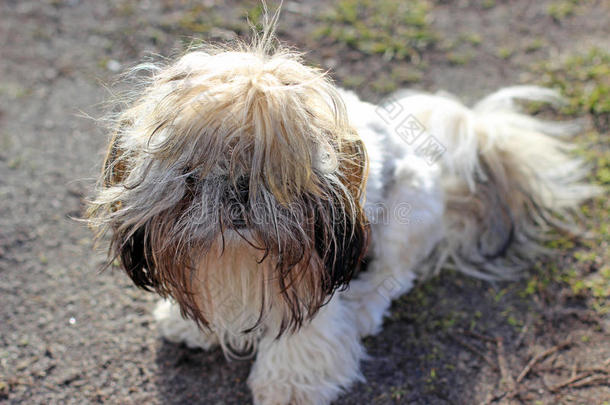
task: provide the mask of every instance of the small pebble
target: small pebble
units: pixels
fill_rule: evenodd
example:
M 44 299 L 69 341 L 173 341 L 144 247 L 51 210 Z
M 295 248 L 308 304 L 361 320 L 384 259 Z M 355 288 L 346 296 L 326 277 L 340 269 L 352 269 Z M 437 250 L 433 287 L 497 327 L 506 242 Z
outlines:
M 112 71 L 113 72 L 118 72 L 121 68 L 121 63 L 117 61 L 112 59 L 108 61 L 106 67 L 107 65 L 108 70 Z

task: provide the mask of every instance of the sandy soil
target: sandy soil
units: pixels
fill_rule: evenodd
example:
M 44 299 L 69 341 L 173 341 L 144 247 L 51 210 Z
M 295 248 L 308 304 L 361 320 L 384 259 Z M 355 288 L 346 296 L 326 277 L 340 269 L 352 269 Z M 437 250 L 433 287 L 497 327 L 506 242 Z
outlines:
M 218 350 L 206 353 L 159 340 L 151 314 L 156 297 L 134 289 L 120 272 L 96 272 L 105 256 L 92 248 L 92 236 L 85 226 L 69 218 L 82 216 L 83 198 L 91 192 L 107 136 L 93 117 L 101 117 L 110 92 L 104 88 L 120 71 L 154 52 L 169 56 L 184 44 L 184 17 L 194 6 L 188 1 L 3 0 L 0 4 L 0 403 L 55 404 L 109 403 L 132 404 L 244 404 L 251 400 L 245 383 L 250 362 L 226 362 Z M 574 297 L 559 286 L 548 288 L 545 294 L 521 295 L 528 282 L 490 284 L 447 273 L 418 287 L 413 293 L 395 303 L 381 335 L 365 340 L 371 359 L 361 365 L 368 383 L 359 383 L 336 404 L 389 404 L 560 403 L 601 404 L 610 401 L 608 374 L 610 318 L 589 308 L 585 297 Z M 463 31 L 478 32 L 483 40 L 476 48 L 463 45 L 472 59 L 463 64 L 448 61 L 441 46 L 423 54 L 423 77 L 414 87 L 448 90 L 470 101 L 500 86 L 537 80 L 524 74 L 530 64 L 593 45 L 610 49 L 609 3 L 594 0 L 560 23 L 545 14 L 550 1 L 513 0 L 488 7 L 477 1 L 437 1 L 433 9 L 434 27 L 449 41 Z M 307 59 L 332 69 L 339 84 L 357 76 L 364 79 L 355 89 L 372 101 L 383 96 L 368 84 L 402 63 L 364 54 L 341 45 L 312 39 L 312 33 L 326 4 L 322 0 L 305 3 L 288 2 L 279 31 L 281 38 L 308 51 Z M 217 40 L 231 35 L 231 30 L 245 32 L 240 2 L 206 2 L 206 7 L 214 7 L 217 29 L 207 34 Z M 579 387 L 552 388 L 576 372 L 605 366 L 601 379 Z M 566 252 L 540 264 L 565 269 L 573 265 Z M 541 358 L 519 382 L 514 381 L 534 356 L 554 347 L 557 351 Z M 545 46 L 525 52 L 523 42 L 540 36 Z M 498 46 L 515 49 L 509 58 L 498 57 Z M 555 347 L 568 339 L 570 346 Z

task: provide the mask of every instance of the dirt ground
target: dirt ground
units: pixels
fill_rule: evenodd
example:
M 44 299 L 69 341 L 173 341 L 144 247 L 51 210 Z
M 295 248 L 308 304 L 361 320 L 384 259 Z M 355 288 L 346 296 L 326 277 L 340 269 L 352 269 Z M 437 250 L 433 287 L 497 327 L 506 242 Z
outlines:
M 97 272 L 105 254 L 92 248 L 92 235 L 85 226 L 69 218 L 82 216 L 83 200 L 91 191 L 108 135 L 94 118 L 102 117 L 116 74 L 146 58 L 178 53 L 192 37 L 222 41 L 248 32 L 243 15 L 249 10 L 255 23 L 256 1 L 51 0 L 1 0 L 0 5 L 0 404 L 62 404 L 103 403 L 132 404 L 246 404 L 251 400 L 246 385 L 250 362 L 226 362 L 219 350 L 204 352 L 165 342 L 158 338 L 151 313 L 156 297 L 133 288 L 119 271 Z M 608 203 L 603 199 L 586 207 L 583 223 L 594 235 L 587 241 L 559 240 L 556 255 L 532 265 L 532 272 L 520 282 L 490 284 L 447 272 L 418 286 L 413 292 L 395 303 L 380 335 L 364 340 L 371 358 L 361 364 L 367 382 L 357 384 L 335 403 L 340 404 L 610 404 L 610 316 L 608 312 Z M 408 58 L 369 52 L 357 42 L 328 32 L 340 25 L 329 1 L 304 1 L 285 1 L 278 35 L 306 52 L 306 60 L 329 69 L 339 84 L 350 87 L 369 100 L 377 100 L 390 91 L 406 86 L 430 90 L 445 89 L 469 101 L 506 84 L 540 83 L 549 78 L 534 67 L 596 47 L 606 52 L 610 49 L 610 2 L 589 0 L 429 1 L 425 19 L 436 36 L 430 43 L 414 43 Z M 589 135 L 579 138 L 579 147 L 594 155 L 592 180 L 608 185 L 608 127 L 593 128 L 593 116 L 582 110 Z M 607 59 L 593 60 L 595 70 L 608 72 Z M 584 89 L 588 88 L 590 76 L 584 75 Z M 357 1 L 342 1 L 344 7 Z

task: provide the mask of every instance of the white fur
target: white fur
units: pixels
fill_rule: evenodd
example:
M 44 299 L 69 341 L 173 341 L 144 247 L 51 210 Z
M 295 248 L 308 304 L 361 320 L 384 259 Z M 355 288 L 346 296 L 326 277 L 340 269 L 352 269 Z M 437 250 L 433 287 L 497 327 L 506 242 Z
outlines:
M 584 173 L 579 163 L 566 155 L 562 143 L 548 135 L 559 135 L 565 128 L 541 122 L 516 112 L 514 98 L 548 101 L 557 100 L 556 93 L 534 87 L 517 87 L 502 90 L 486 98 L 473 109 L 468 109 L 450 97 L 421 94 L 397 96 L 395 101 L 407 116 L 411 114 L 426 128 L 422 138 L 431 135 L 446 149 L 434 162 L 417 152 L 423 138 L 409 144 L 397 131 L 398 119 L 384 119 L 377 106 L 360 101 L 353 93 L 342 93 L 352 123 L 365 143 L 370 161 L 365 210 L 372 224 L 372 242 L 368 270 L 351 282 L 348 290 L 336 294 L 312 321 L 293 334 L 286 334 L 275 340 L 273 318 L 266 319 L 258 345 L 258 355 L 248 380 L 257 405 L 302 404 L 328 404 L 355 381 L 362 378 L 358 364 L 365 354 L 360 342 L 361 337 L 378 332 L 391 300 L 412 289 L 414 280 L 435 273 L 440 267 L 452 266 L 466 273 L 486 278 L 511 276 L 520 268 L 522 257 L 531 257 L 536 251 L 535 236 L 544 219 L 550 220 L 550 213 L 572 208 L 595 193 L 594 189 L 579 183 Z M 162 333 L 169 341 L 184 341 L 189 347 L 196 346 L 208 349 L 218 342 L 213 334 L 203 334 L 189 321 L 182 320 L 177 307 L 162 302 L 155 312 Z M 477 244 L 481 240 L 492 247 L 500 244 L 508 233 L 507 223 L 498 220 L 501 205 L 507 205 L 504 213 L 514 226 L 515 247 L 506 251 L 506 258 L 486 262 Z M 541 210 L 530 213 L 532 200 Z
M 192 320 L 183 318 L 180 313 L 179 306 L 168 300 L 160 300 L 153 313 L 158 325 L 158 329 L 161 335 L 170 342 L 177 343 L 184 342 L 188 348 L 200 348 L 208 350 L 219 344 L 215 334 L 210 331 L 206 333 L 198 328 Z
M 260 341 L 257 358 L 248 380 L 256 405 L 283 404 L 304 404 L 321 405 L 329 403 L 356 380 L 363 379 L 359 370 L 359 363 L 365 354 L 354 322 L 354 314 L 337 295 L 318 313 L 314 319 L 295 334 L 284 335 L 277 341 L 273 335 L 267 335 Z

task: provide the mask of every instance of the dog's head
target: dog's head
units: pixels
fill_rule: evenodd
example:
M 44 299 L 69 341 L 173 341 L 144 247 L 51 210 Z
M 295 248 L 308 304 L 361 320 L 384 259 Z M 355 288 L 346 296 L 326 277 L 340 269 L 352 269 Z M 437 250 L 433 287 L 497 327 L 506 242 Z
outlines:
M 90 222 L 101 232 L 111 231 L 111 259 L 117 258 L 136 285 L 175 298 L 185 314 L 205 326 L 211 313 L 210 288 L 224 288 L 210 285 L 206 274 L 233 271 L 218 267 L 231 266 L 225 255 L 241 256 L 244 261 L 252 251 L 258 252 L 247 270 L 259 272 L 258 284 L 247 286 L 260 292 L 260 314 L 270 308 L 281 308 L 281 330 L 296 328 L 316 313 L 336 289 L 346 285 L 354 274 L 367 247 L 368 226 L 362 207 L 367 161 L 363 144 L 348 122 L 344 105 L 331 82 L 321 71 L 304 65 L 298 55 L 282 48 L 270 50 L 268 39 L 254 45 L 231 48 L 209 48 L 188 53 L 174 63 L 162 68 L 153 68 L 151 77 L 138 96 L 119 116 L 106 158 L 98 192 L 89 209 Z

